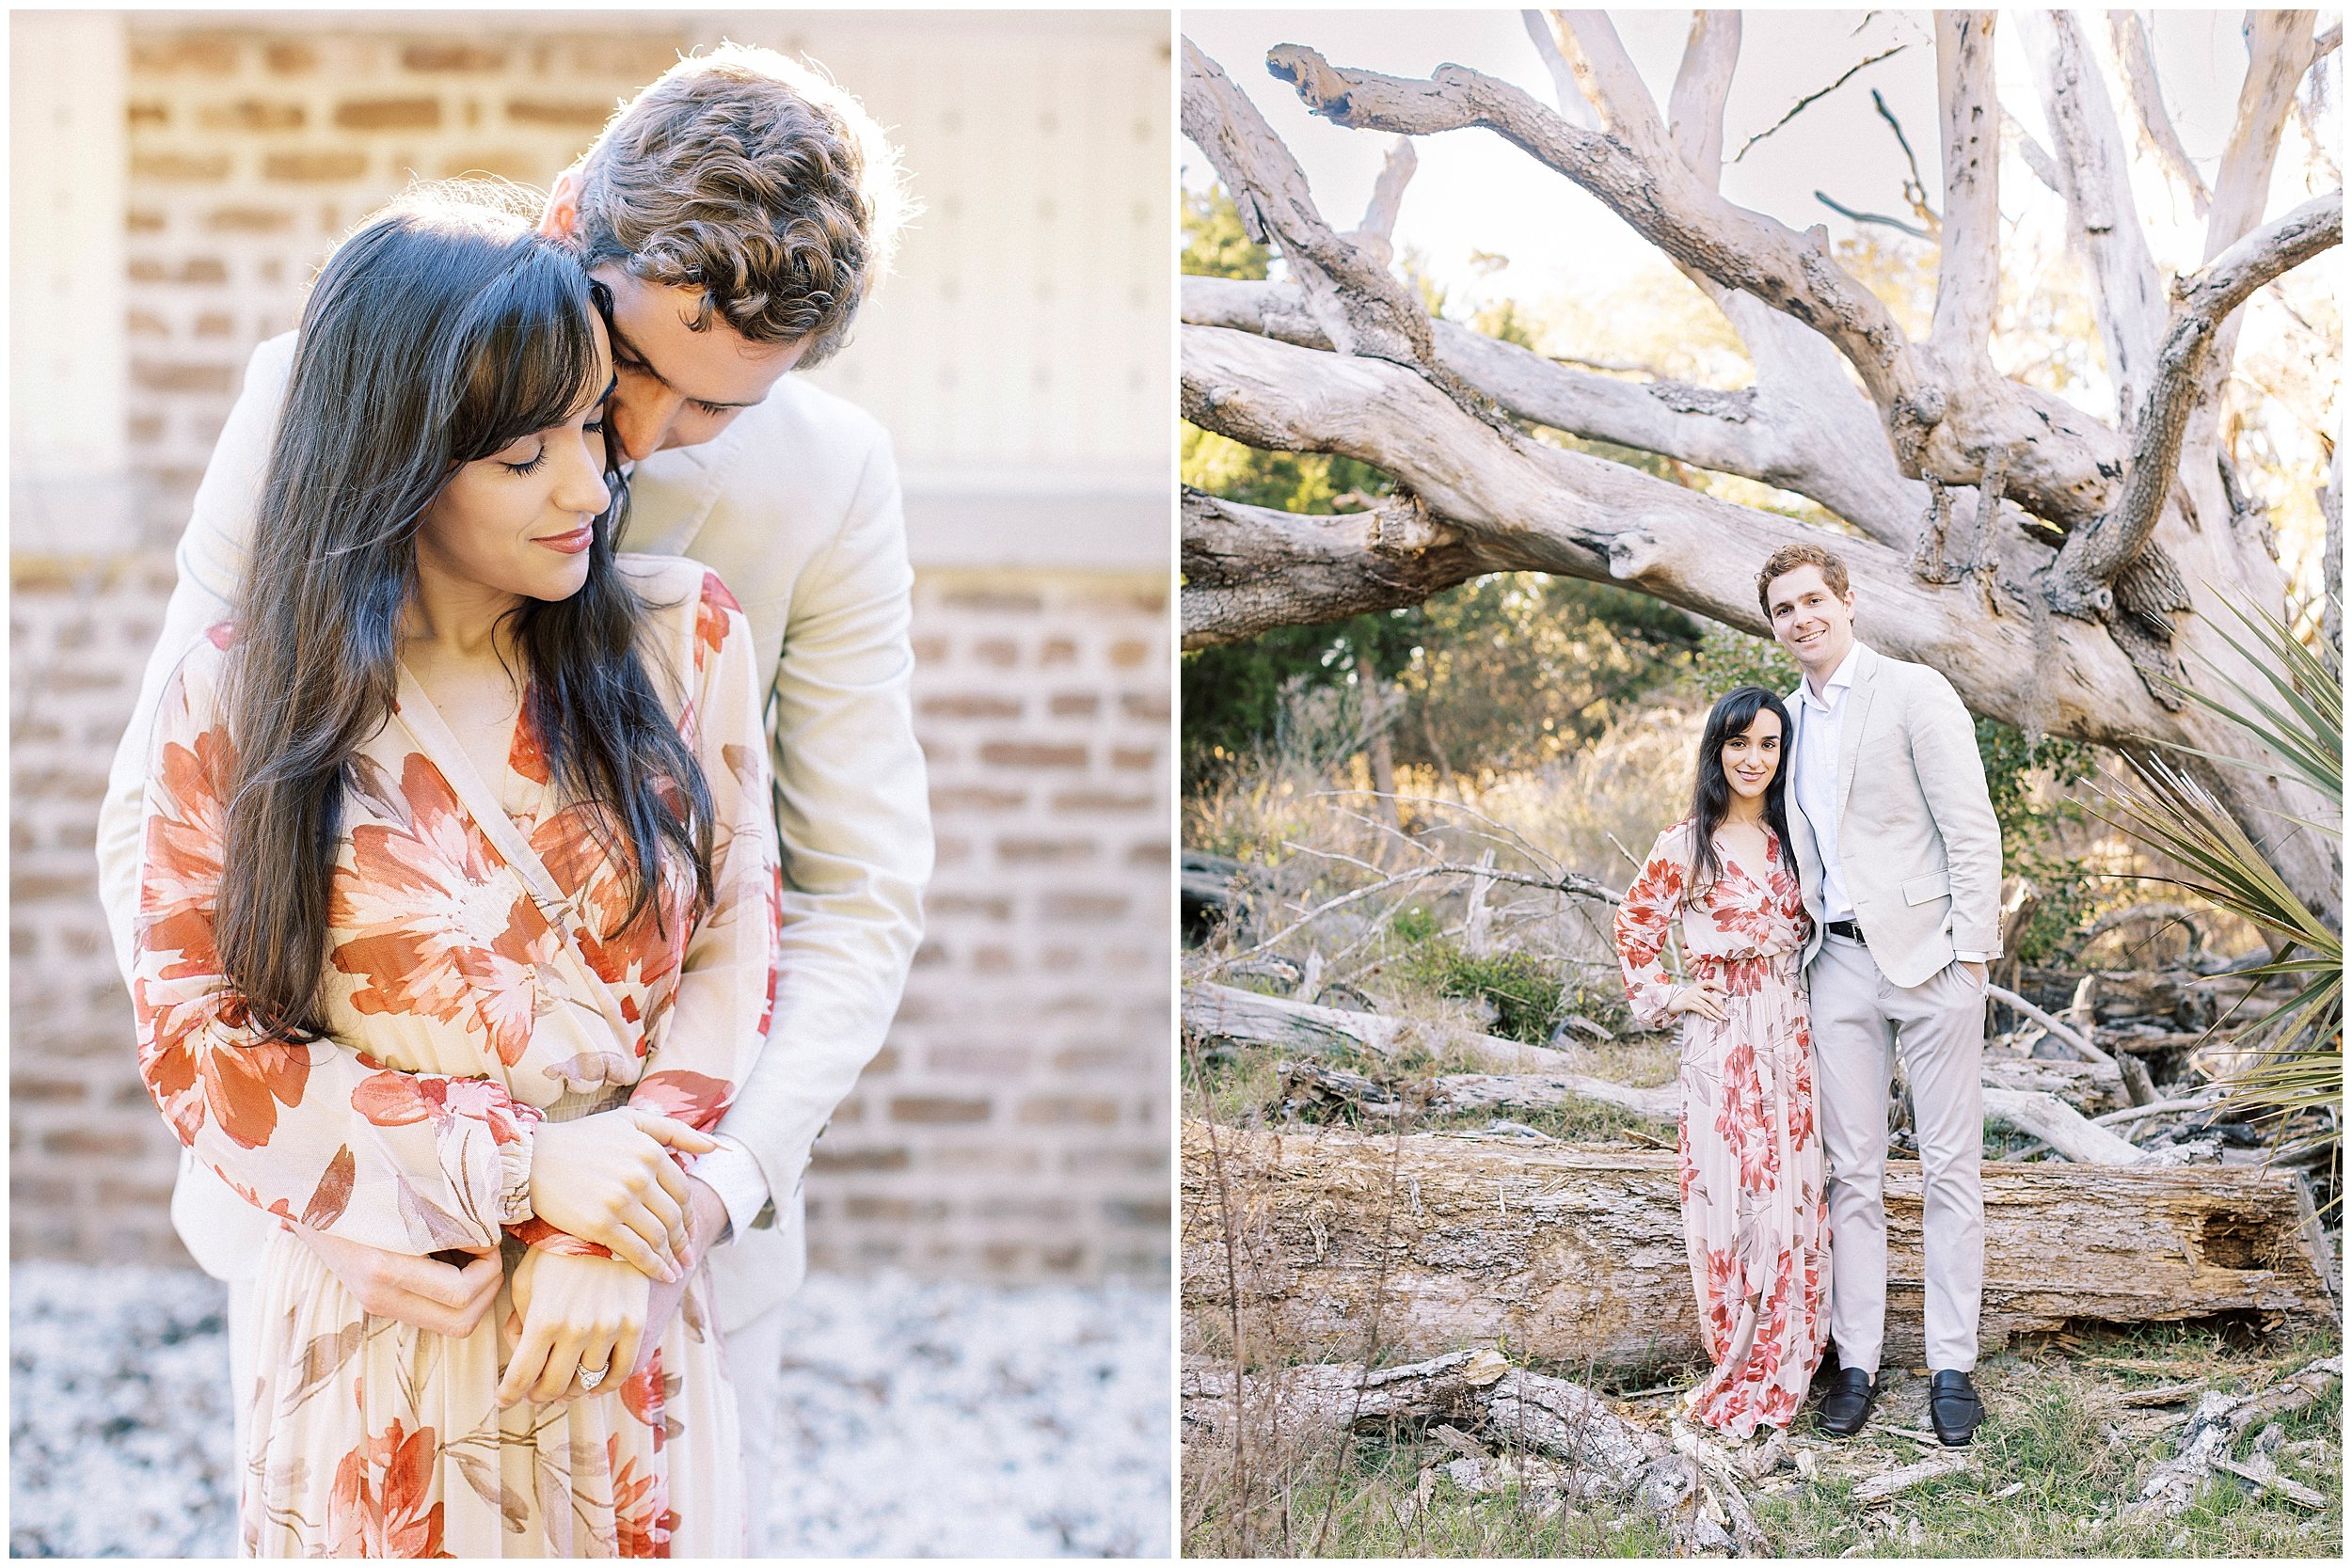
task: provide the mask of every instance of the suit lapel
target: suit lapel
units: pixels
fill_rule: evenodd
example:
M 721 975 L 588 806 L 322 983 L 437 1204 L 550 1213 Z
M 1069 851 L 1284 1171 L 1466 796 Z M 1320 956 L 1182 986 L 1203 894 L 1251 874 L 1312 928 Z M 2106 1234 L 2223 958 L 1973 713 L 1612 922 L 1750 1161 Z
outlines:
M 746 422 L 741 419 L 711 442 L 658 452 L 638 465 L 632 477 L 630 516 L 619 547 L 642 554 L 687 555 L 713 511 L 741 443 L 739 435 Z

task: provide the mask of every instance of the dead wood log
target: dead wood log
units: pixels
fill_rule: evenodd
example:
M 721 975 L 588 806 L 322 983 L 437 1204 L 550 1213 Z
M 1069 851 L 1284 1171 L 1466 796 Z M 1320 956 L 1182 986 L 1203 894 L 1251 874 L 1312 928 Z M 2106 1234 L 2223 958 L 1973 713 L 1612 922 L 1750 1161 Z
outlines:
M 1671 1086 L 1637 1088 L 1581 1074 L 1446 1074 L 1405 1086 L 1403 1091 L 1364 1076 L 1310 1063 L 1286 1061 L 1277 1065 L 1286 1109 L 1314 1105 L 1351 1105 L 1374 1117 L 1393 1117 L 1420 1111 L 1441 1114 L 1555 1110 L 1581 1101 L 1611 1105 L 1661 1122 L 1673 1123 L 1678 1113 L 1678 1092 Z
M 2049 1095 L 2086 1116 L 2095 1116 L 2123 1107 L 2127 1102 L 2120 1072 L 2096 1063 L 1988 1054 L 1981 1060 L 1980 1078 L 1985 1087 Z
M 1862 1481 L 1853 1487 L 1854 1501 L 1866 1505 L 1877 1504 L 1919 1485 L 1961 1474 L 1972 1468 L 1972 1462 L 1966 1455 L 1950 1455 L 1931 1458 Z
M 1225 1313 L 1227 1273 L 1211 1141 L 1215 1137 L 1236 1216 L 1242 1305 L 1295 1344 L 1360 1347 L 1377 1298 L 1380 1341 L 1401 1354 L 1430 1355 L 1482 1342 L 1539 1357 L 1634 1369 L 1701 1354 L 1674 1156 L 1419 1134 L 1254 1133 L 1187 1120 L 1183 1132 L 1183 1279 L 1187 1306 Z M 1986 1350 L 2080 1321 L 2123 1323 L 2236 1315 L 2297 1334 L 2336 1323 L 2320 1234 L 2301 1176 L 2234 1167 L 2122 1168 L 2047 1164 L 1984 1167 L 1986 1272 L 1981 1334 Z M 1922 1352 L 1921 1169 L 1909 1161 L 1889 1164 L 1889 1357 L 1915 1359 Z
M 1452 1049 L 1475 1063 L 1500 1071 L 1572 1075 L 1582 1059 L 1571 1053 L 1486 1036 L 1469 1030 L 1380 1015 L 1317 1006 L 1204 981 L 1184 987 L 1183 1027 L 1206 1040 L 1272 1045 L 1307 1054 L 1360 1052 L 1388 1059 L 1417 1043 L 1434 1052 Z
M 2246 1474 L 2229 1462 L 2238 1438 L 2259 1424 L 2303 1408 L 2328 1395 L 2342 1378 L 2342 1356 L 2314 1360 L 2273 1387 L 2248 1397 L 2218 1391 L 2206 1392 L 2180 1438 L 2175 1457 L 2156 1466 L 2141 1483 L 2137 1499 L 2123 1512 L 2125 1521 L 2149 1515 L 2171 1518 L 2186 1509 L 2202 1484 L 2217 1468 Z M 2258 1475 L 2244 1478 L 2269 1484 Z
M 1517 1369 L 1490 1347 L 1374 1371 L 1353 1364 L 1301 1365 L 1243 1375 L 1187 1357 L 1180 1382 L 1182 1421 L 1186 1442 L 1232 1443 L 1235 1418 L 1262 1429 L 1378 1432 L 1403 1425 L 1467 1430 L 1511 1455 L 1540 1454 L 1552 1465 L 1513 1466 L 1508 1480 L 1536 1480 L 1576 1500 L 1608 1499 L 1664 1520 L 1678 1556 L 1739 1549 L 1759 1556 L 1771 1549 L 1719 1456 L 1680 1452 L 1667 1438 L 1626 1419 L 1604 1398 L 1568 1380 Z M 1504 1480 L 1471 1444 L 1469 1463 L 1474 1490 Z
M 2038 1138 L 2065 1158 L 2075 1163 L 2109 1166 L 2131 1166 L 2156 1163 L 2160 1157 L 2152 1151 L 2140 1149 L 2121 1136 L 2093 1122 L 2049 1094 L 1989 1086 L 1981 1090 L 1986 1121 Z

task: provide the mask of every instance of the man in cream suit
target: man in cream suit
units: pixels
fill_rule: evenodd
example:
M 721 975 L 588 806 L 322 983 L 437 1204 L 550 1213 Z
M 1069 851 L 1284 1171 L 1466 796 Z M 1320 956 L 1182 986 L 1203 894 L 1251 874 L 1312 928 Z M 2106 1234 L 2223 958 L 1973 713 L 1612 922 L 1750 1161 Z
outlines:
M 2001 844 L 1969 715 L 1946 677 L 1930 668 L 1881 656 L 1853 638 L 1854 597 L 1843 562 L 1824 548 L 1802 544 L 1773 553 L 1757 575 L 1759 600 L 1777 638 L 1794 655 L 1805 677 L 1787 701 L 1795 719 L 1789 826 L 1813 932 L 1804 954 L 1828 1181 L 1832 1275 L 1831 1317 L 1840 1370 L 1820 1411 L 1822 1429 L 1841 1437 L 1860 1431 L 1875 1398 L 1885 1313 L 1886 1225 L 1883 1200 L 1894 1052 L 1899 1049 L 1910 1082 L 1925 1183 L 1926 1337 L 1931 1425 L 1947 1446 L 1966 1445 L 1983 1416 L 1973 1385 L 1982 1274 L 1980 1067 L 1987 961 L 1997 955 Z
M 740 1402 L 746 1466 L 760 1496 L 773 1431 L 785 1300 L 806 1268 L 800 1180 L 826 1120 L 884 1039 L 920 930 L 920 893 L 932 863 L 925 768 L 910 722 L 910 573 L 893 455 L 882 429 L 863 412 L 792 375 L 841 347 L 859 304 L 885 269 L 901 206 L 895 155 L 853 99 L 774 53 L 728 46 L 675 66 L 621 112 L 548 198 L 541 228 L 576 245 L 593 277 L 612 291 L 615 376 L 607 430 L 634 469 L 624 550 L 691 556 L 716 570 L 742 605 L 772 683 L 768 710 L 786 890 L 780 982 L 768 1045 L 671 1215 L 675 1247 L 690 1265 L 709 1245 L 715 1299 Z M 242 583 L 256 501 L 295 347 L 291 334 L 260 345 L 206 472 L 178 553 L 179 579 L 101 811 L 101 885 L 119 957 L 129 967 L 151 718 L 187 643 L 230 613 Z M 461 1268 L 300 1231 L 369 1311 L 443 1333 L 468 1333 L 494 1299 L 501 1273 L 495 1254 Z M 241 1423 L 257 1331 L 248 1307 L 253 1263 L 272 1219 L 245 1204 L 208 1170 L 184 1159 L 173 1204 L 174 1224 L 199 1262 L 231 1285 L 231 1359 Z M 644 1343 L 656 1344 L 680 1288 L 656 1283 Z

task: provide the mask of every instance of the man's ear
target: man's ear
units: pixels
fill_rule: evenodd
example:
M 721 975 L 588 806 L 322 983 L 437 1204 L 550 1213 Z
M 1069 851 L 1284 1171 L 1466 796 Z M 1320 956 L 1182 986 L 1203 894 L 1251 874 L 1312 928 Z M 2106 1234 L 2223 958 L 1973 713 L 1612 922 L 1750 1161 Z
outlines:
M 581 183 L 579 169 L 577 165 L 558 176 L 537 226 L 539 233 L 548 238 L 568 243 L 576 240 L 579 218 L 578 201 Z

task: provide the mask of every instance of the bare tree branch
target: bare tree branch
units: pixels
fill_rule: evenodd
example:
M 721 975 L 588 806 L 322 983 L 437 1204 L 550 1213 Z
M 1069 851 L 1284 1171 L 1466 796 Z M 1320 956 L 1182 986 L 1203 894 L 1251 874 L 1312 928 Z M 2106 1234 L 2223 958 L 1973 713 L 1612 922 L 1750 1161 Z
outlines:
M 1927 191 L 1921 177 L 1915 152 L 1899 119 L 1886 103 L 1881 90 L 1873 88 L 1870 95 L 1875 112 L 1890 130 L 1905 158 L 1908 171 L 1904 187 L 1905 199 L 1917 216 L 1930 227 L 1931 232 L 1940 232 L 1941 215 L 1927 200 Z
M 1669 129 L 1674 151 L 1685 166 L 1707 189 L 1719 189 L 1723 151 L 1723 115 L 1742 41 L 1742 21 L 1739 10 L 1695 10 L 1683 55 L 1669 99 Z
M 1998 198 L 1999 113 L 1994 90 L 1994 12 L 1941 10 L 1934 13 L 1943 165 L 1943 221 L 1936 302 L 1930 340 L 1949 369 L 1977 368 L 1991 372 L 1987 351 L 1998 291 L 2000 220 Z
M 2119 418 L 2136 408 L 2152 374 L 2153 353 L 2166 318 L 2161 283 L 2137 216 L 2129 176 L 2129 161 L 2103 80 L 2072 11 L 2036 11 L 2026 16 L 2027 52 L 2039 78 L 2057 164 L 2075 238 L 2090 272 L 2109 376 L 2115 387 Z
M 1831 259 L 1822 230 L 1803 234 L 1721 198 L 1671 155 L 1654 163 L 1639 155 L 1618 127 L 1639 127 L 1642 105 L 1603 103 L 1611 135 L 1581 132 L 1515 87 L 1459 66 L 1440 66 L 1430 80 L 1411 80 L 1332 67 L 1313 49 L 1285 44 L 1268 53 L 1268 70 L 1293 85 L 1309 109 L 1346 127 L 1419 135 L 1473 126 L 1492 131 L 1591 192 L 1672 259 L 1795 319 L 1830 341 L 1855 370 L 1886 427 L 1899 461 L 1952 483 L 1974 483 L 1994 452 L 2013 451 L 2010 495 L 2023 506 L 2062 526 L 2091 520 L 2110 505 L 2125 451 L 2120 436 L 2053 395 L 2013 381 L 1949 380 L 1917 353 L 1881 302 Z M 1601 75 L 1579 68 L 1579 79 L 1591 93 Z M 1563 33 L 1581 38 L 1581 22 Z
M 2115 50 L 2143 140 L 2173 181 L 2188 194 L 2197 217 L 2208 215 L 2212 195 L 2180 140 L 2167 108 L 2144 21 L 2136 11 L 2117 10 L 2108 12 Z
M 2062 198 L 2065 194 L 2064 181 L 2054 158 L 2012 114 L 2004 109 L 2001 114 L 2004 137 L 2015 146 L 2030 170 L 2041 183 Z
M 2311 32 L 2316 13 L 2309 10 L 2252 10 L 2248 13 L 2249 57 L 2231 137 L 2217 173 L 2203 258 L 2212 262 L 2257 227 L 2265 211 L 2286 118 L 2292 109 L 2296 87 L 2312 62 Z M 2238 324 L 2229 321 L 2215 337 L 2201 372 L 2201 388 L 2209 406 L 2207 422 L 2217 423 L 2221 390 L 2234 357 Z
M 1912 237 L 1932 242 L 1936 236 L 1926 229 L 1908 221 L 1886 214 L 1869 213 L 1848 207 L 1818 189 L 1813 194 L 1816 200 L 1852 222 L 1891 228 Z
M 1474 541 L 1486 570 L 1539 570 L 1632 588 L 1756 635 L 1767 629 L 1755 597 L 1754 570 L 1778 546 L 1825 536 L 1788 518 L 1713 499 L 1617 464 L 1503 436 L 1470 419 L 1423 382 L 1395 366 L 1307 350 L 1236 332 L 1191 326 L 1184 333 L 1183 396 L 1187 419 L 1264 450 L 1339 451 L 1382 467 L 1428 507 L 1431 517 Z M 2123 653 L 2101 629 L 2055 617 L 2042 637 L 2023 613 L 1986 622 L 1977 610 L 1974 583 L 1937 588 L 1912 578 L 1909 551 L 1843 535 L 1835 537 L 1861 597 L 1859 632 L 1875 649 L 1944 670 L 1973 710 L 2024 723 L 2038 712 L 2047 732 L 2110 744 L 2175 728 L 2140 685 Z M 2048 552 L 2015 536 L 2003 540 L 2005 591 L 2018 591 Z
M 1475 548 L 1451 528 L 1432 522 L 1410 498 L 1398 498 L 1368 512 L 1311 517 L 1220 499 L 1186 486 L 1182 500 L 1183 640 L 1186 650 L 1245 640 L 1279 626 L 1321 625 L 1364 612 L 1415 605 L 1484 571 Z
M 2060 613 L 2080 616 L 2107 613 L 2115 604 L 2108 586 L 2150 540 L 2172 480 L 2190 415 L 2199 399 L 2201 364 L 2227 317 L 2257 289 L 2342 241 L 2343 198 L 2341 191 L 2307 203 L 2233 245 L 2199 273 L 2177 281 L 2171 324 L 2157 359 L 2155 374 L 2133 420 L 2134 456 L 2122 499 L 2111 515 L 2071 535 L 2050 574 L 2050 602 Z
M 1392 145 L 1376 180 L 1362 220 L 1348 238 L 1386 268 L 1393 255 L 1393 235 L 1405 192 L 1417 168 L 1417 156 L 1411 138 L 1399 136 Z
M 1760 381 L 1756 388 L 1728 392 L 1660 379 L 1641 382 L 1581 372 L 1533 352 L 1442 320 L 1434 325 L 1438 354 L 1447 369 L 1517 417 L 1571 434 L 1648 451 L 1713 471 L 1734 474 L 1807 497 L 1879 541 L 1905 548 L 1926 506 L 1924 486 L 1897 473 L 1874 417 L 1819 338 L 1807 333 L 1826 362 L 1825 388 Z M 1209 277 L 1185 277 L 1180 297 L 1186 325 L 1232 328 L 1310 348 L 1329 347 L 1294 285 Z
M 1638 157 L 1659 162 L 1672 155 L 1673 146 L 1655 104 L 1606 12 L 1598 10 L 1554 10 L 1545 12 L 1555 44 L 1569 67 L 1584 99 L 1599 116 L 1599 130 L 1631 149 Z
M 1907 46 L 1899 44 L 1865 59 L 1850 69 L 1828 86 L 1802 98 L 1771 126 L 1750 137 L 1730 162 L 1737 163 L 1744 159 L 1745 152 L 1794 119 L 1805 108 L 1833 93 L 1863 70 L 1901 52 Z
M 1592 105 L 1585 100 L 1572 70 L 1555 40 L 1547 12 L 1530 8 L 1520 13 L 1530 39 L 1552 80 L 1558 111 L 1570 122 L 1583 129 L 1598 129 L 1598 118 Z
M 1186 39 L 1183 51 L 1183 131 L 1210 159 L 1253 238 L 1278 246 L 1304 289 L 1308 309 L 1338 350 L 1422 370 L 1432 364 L 1433 354 L 1427 312 L 1386 266 L 1334 231 L 1320 214 L 1295 160 L 1256 109 L 1213 61 Z

